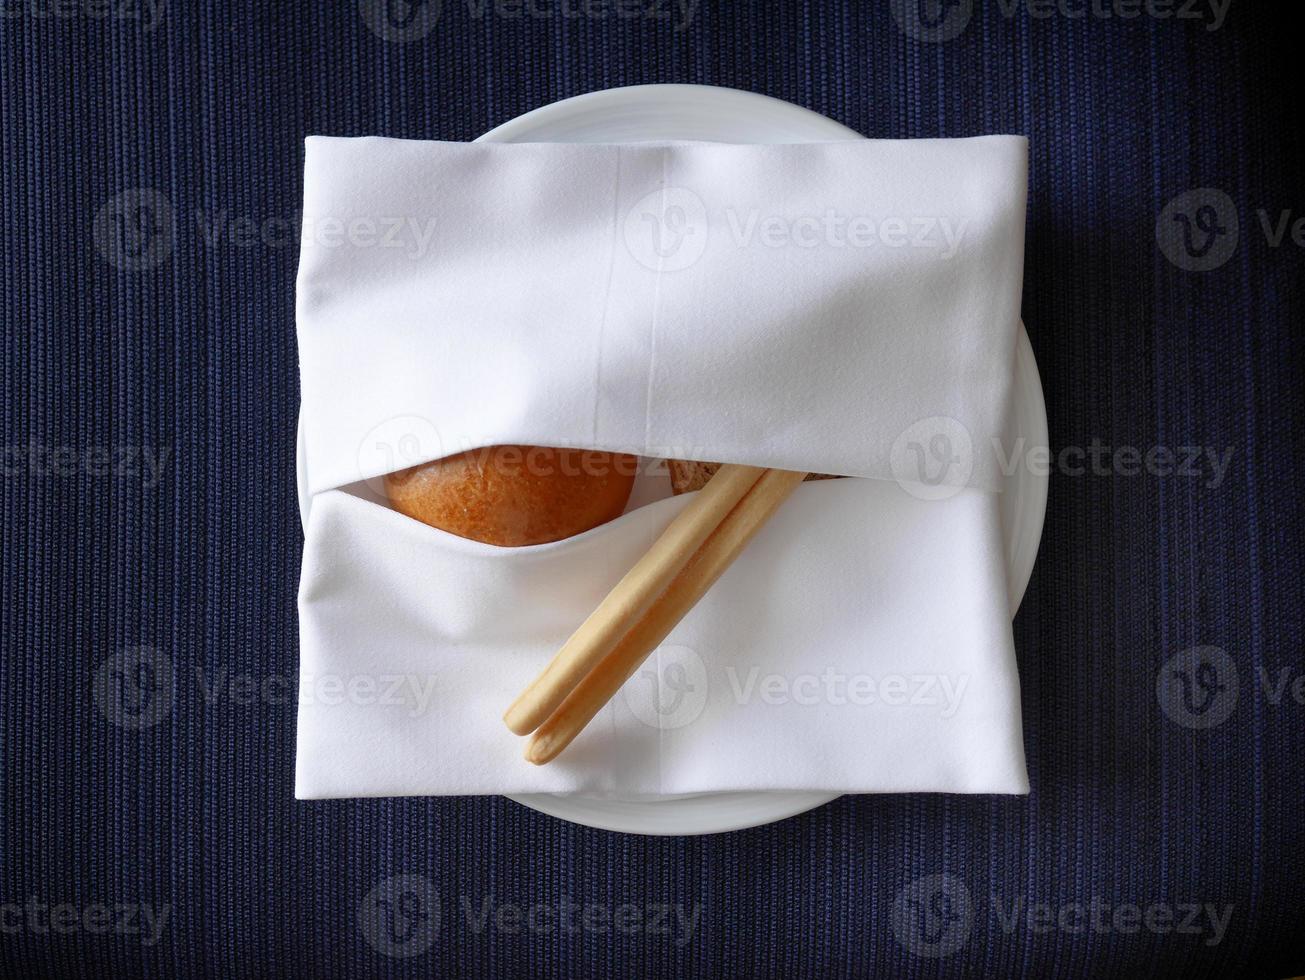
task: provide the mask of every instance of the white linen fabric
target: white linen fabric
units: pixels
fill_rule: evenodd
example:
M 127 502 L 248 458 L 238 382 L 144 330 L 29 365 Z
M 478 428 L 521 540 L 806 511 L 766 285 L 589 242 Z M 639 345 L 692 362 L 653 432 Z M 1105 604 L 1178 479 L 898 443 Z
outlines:
M 1027 792 L 997 497 L 1002 477 L 993 446 L 1008 419 L 1021 281 L 1026 170 L 1026 143 L 1019 137 L 756 146 L 705 144 L 472 144 L 311 137 L 306 144 L 304 225 L 297 302 L 306 483 L 312 495 L 300 584 L 301 664 L 296 793 L 299 797 L 550 792 L 638 795 L 740 790 Z M 804 484 L 615 700 L 554 764 L 532 767 L 500 720 L 504 709 L 687 500 L 659 499 L 572 540 L 510 550 L 459 539 L 390 511 L 374 491 L 380 474 L 454 452 L 501 443 L 567 446 L 773 466 L 860 478 Z

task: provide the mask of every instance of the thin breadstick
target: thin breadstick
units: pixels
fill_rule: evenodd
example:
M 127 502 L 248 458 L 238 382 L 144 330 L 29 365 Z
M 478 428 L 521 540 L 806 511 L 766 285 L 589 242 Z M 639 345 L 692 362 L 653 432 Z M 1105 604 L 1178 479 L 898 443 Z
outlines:
M 597 608 L 574 633 L 535 680 L 518 697 L 504 715 L 504 722 L 512 732 L 523 736 L 534 730 L 557 708 L 576 684 L 606 656 L 650 605 L 661 594 L 719 524 L 760 478 L 765 468 L 730 464 L 722 468 L 674 519 L 646 553 L 616 585 Z
M 730 512 L 664 592 L 624 636 L 608 656 L 580 681 L 551 716 L 539 727 L 526 746 L 525 759 L 540 766 L 557 757 L 608 702 L 737 557 L 751 539 L 804 478 L 804 473 L 771 469 L 766 471 L 738 505 Z

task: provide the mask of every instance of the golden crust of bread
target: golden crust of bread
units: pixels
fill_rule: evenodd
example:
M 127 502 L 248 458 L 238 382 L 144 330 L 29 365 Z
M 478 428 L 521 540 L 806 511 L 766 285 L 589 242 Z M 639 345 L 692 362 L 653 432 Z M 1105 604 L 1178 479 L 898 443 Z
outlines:
M 455 535 L 495 545 L 512 547 L 546 543 L 578 534 L 618 517 L 625 509 L 637 471 L 638 457 L 597 451 L 502 445 L 473 450 L 386 475 L 386 491 L 394 508 L 405 515 Z

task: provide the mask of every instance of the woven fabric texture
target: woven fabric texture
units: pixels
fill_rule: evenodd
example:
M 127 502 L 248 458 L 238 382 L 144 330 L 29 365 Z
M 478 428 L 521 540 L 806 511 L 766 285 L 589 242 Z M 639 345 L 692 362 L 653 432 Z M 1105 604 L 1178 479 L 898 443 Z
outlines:
M 1301 97 L 1281 8 L 1248 3 L 798 2 L 792 4 L 574 0 L 219 4 L 160 0 L 0 0 L 0 322 L 3 326 L 0 512 L 0 976 L 408 977 L 1279 976 L 1305 971 L 1305 734 L 1302 413 Z M 292 797 L 300 528 L 295 491 L 296 362 L 294 300 L 303 136 L 314 133 L 467 140 L 527 110 L 590 90 L 658 81 L 744 88 L 801 104 L 875 138 L 1027 134 L 1032 155 L 1024 315 L 1042 374 L 1051 432 L 1050 501 L 1039 561 L 1015 625 L 1032 793 L 1029 797 L 852 796 L 776 825 L 704 838 L 646 839 L 566 825 L 498 797 L 297 802 Z

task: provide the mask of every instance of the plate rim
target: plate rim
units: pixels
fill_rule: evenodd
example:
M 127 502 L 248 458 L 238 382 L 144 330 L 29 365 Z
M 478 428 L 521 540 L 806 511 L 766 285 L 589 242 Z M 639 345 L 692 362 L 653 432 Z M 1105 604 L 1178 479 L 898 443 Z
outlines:
M 809 791 L 734 791 L 670 797 L 663 800 L 624 800 L 575 794 L 503 794 L 507 799 L 557 819 L 601 830 L 652 836 L 698 836 L 746 829 L 776 822 L 816 808 L 846 794 Z M 512 142 L 542 124 L 595 109 L 628 107 L 631 103 L 664 104 L 681 98 L 698 107 L 713 102 L 718 113 L 726 105 L 751 114 L 768 111 L 823 131 L 830 141 L 867 138 L 861 134 L 812 110 L 766 95 L 728 87 L 673 83 L 639 85 L 597 90 L 544 105 L 507 120 L 478 137 L 474 142 Z M 1045 523 L 1050 474 L 1023 469 L 1027 479 L 1015 482 L 1016 512 L 1024 519 L 1013 533 L 1003 526 L 1007 549 L 1007 568 L 1012 618 L 1018 609 L 1031 577 Z M 1022 322 L 1017 335 L 1015 397 L 1031 399 L 1027 437 L 1029 451 L 1049 446 L 1045 396 L 1030 339 Z M 296 431 L 296 471 L 301 522 L 306 531 L 312 499 L 307 490 L 306 460 L 301 412 Z

